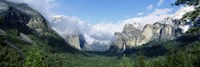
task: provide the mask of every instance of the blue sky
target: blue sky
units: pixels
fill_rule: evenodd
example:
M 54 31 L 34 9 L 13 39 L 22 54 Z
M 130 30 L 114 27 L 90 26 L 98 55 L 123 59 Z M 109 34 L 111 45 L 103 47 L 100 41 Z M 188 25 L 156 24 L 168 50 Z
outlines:
M 53 11 L 59 14 L 63 15 L 74 16 L 79 18 L 82 20 L 88 21 L 92 23 L 107 22 L 111 22 L 109 21 L 116 22 L 127 18 L 134 17 L 143 16 L 151 12 L 155 9 L 169 8 L 173 10 L 172 11 L 171 13 L 173 13 L 179 8 L 175 6 L 171 6 L 171 4 L 175 1 L 173 0 L 164 0 L 159 4 L 158 4 L 160 0 L 57 0 L 55 1 L 59 3 L 59 5 L 57 8 L 53 9 Z M 150 5 L 154 7 L 147 9 Z M 137 14 L 141 13 L 140 14 L 140 15 Z

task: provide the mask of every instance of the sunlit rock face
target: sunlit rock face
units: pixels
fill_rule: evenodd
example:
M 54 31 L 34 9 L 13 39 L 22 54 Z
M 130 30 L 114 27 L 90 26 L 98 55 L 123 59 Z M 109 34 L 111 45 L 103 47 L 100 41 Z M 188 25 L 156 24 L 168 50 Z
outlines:
M 126 40 L 124 40 L 126 45 L 128 46 L 126 47 L 131 47 L 141 45 L 139 44 L 138 43 L 142 42 L 140 41 L 144 39 L 144 36 L 142 36 L 142 31 L 141 31 L 133 26 L 132 24 L 128 24 L 126 25 L 125 26 L 122 32 L 123 36 L 124 34 L 124 39 Z
M 78 34 L 73 34 L 66 36 L 65 40 L 71 44 L 73 46 L 80 50 L 81 49 L 80 46 L 79 38 Z
M 175 30 L 172 26 L 168 25 L 163 25 L 163 27 L 160 32 L 162 32 L 160 34 L 160 38 L 158 39 L 163 40 L 167 40 L 172 39 L 175 35 Z
M 144 26 L 143 30 L 140 30 L 134 27 L 134 25 L 130 24 L 126 24 L 122 32 L 121 33 L 117 32 L 115 34 L 116 39 L 113 41 L 113 45 L 117 47 L 117 49 L 121 50 L 125 49 L 123 46 L 125 45 L 125 46 L 127 50 L 127 48 L 131 48 L 133 47 L 142 45 L 149 42 L 150 41 L 156 40 L 160 41 L 164 41 L 172 39 L 174 36 L 175 38 L 175 28 L 172 26 L 168 24 L 156 23 L 152 24 L 153 25 L 149 24 L 148 24 Z
M 86 43 L 85 39 L 82 33 L 81 32 L 81 31 L 78 26 L 78 20 L 77 22 L 73 20 L 70 20 L 68 19 L 72 17 L 65 16 L 59 15 L 61 16 L 55 16 L 52 24 L 53 29 L 59 33 L 62 37 L 63 38 L 64 38 L 66 42 L 70 43 L 71 45 L 72 46 L 80 50 L 82 50 L 83 47 Z
M 114 43 L 117 47 L 118 48 L 123 48 L 123 44 L 125 44 L 124 40 L 125 42 L 125 40 L 122 33 L 117 32 L 115 33 L 116 39 Z
M 67 35 L 64 37 L 65 41 L 70 43 L 71 45 L 80 50 L 82 50 L 83 49 L 86 44 L 87 46 L 87 44 L 83 35 L 76 33 L 72 33 L 74 34 Z
M 143 33 L 141 33 L 144 38 L 140 41 L 141 42 L 137 44 L 140 45 L 141 45 L 148 42 L 152 39 L 154 38 L 152 37 L 156 38 L 156 36 L 154 34 L 156 29 L 154 29 L 152 25 L 148 24 L 144 27 L 144 28 L 142 32 Z

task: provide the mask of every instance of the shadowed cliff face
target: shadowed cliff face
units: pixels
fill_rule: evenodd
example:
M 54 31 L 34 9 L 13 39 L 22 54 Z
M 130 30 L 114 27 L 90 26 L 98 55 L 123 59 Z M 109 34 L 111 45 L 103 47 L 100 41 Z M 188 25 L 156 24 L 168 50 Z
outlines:
M 14 29 L 19 33 L 31 34 L 36 36 L 42 39 L 50 46 L 56 51 L 70 52 L 73 53 L 79 52 L 78 50 L 73 47 L 68 44 L 70 43 L 65 42 L 65 40 L 61 37 L 54 31 L 51 28 L 48 24 L 48 21 L 38 12 L 28 6 L 29 5 L 24 4 L 20 4 L 9 2 L 8 2 L 5 0 L 1 0 L 0 3 L 0 15 L 3 19 L 3 23 L 1 23 L 0 28 L 4 30 L 10 29 Z

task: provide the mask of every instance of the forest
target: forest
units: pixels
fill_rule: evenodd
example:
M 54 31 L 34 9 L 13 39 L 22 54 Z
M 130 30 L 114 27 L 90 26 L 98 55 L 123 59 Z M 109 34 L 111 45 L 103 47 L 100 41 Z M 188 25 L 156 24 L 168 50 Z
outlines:
M 6 34 L 0 35 L 0 67 L 199 67 L 200 65 L 200 23 L 199 21 L 194 23 L 195 26 L 191 28 L 185 33 L 178 37 L 172 40 L 166 41 L 152 41 L 148 43 L 141 46 L 135 47 L 131 49 L 127 49 L 124 53 L 117 55 L 110 55 L 109 52 L 95 53 L 82 52 L 74 53 L 67 53 L 60 51 L 60 52 L 47 45 L 43 39 L 37 36 L 31 34 L 27 35 L 34 41 L 33 45 L 31 45 L 18 38 L 18 33 L 15 28 L 2 29 L 5 30 Z M 199 0 L 178 0 L 172 5 L 174 6 L 185 5 L 199 5 Z M 193 20 L 199 16 L 200 14 L 200 8 L 195 8 L 198 10 L 185 14 L 183 18 L 189 17 Z M 0 24 L 1 24 L 3 20 L 1 16 L 0 19 Z M 17 45 L 13 46 L 11 42 L 15 43 Z M 1 29 L 0 32 L 2 32 Z

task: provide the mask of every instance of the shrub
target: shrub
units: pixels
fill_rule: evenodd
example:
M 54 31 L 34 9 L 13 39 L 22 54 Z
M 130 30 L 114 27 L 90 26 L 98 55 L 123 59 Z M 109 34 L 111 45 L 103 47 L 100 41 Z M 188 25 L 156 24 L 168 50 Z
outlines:
M 125 54 L 124 54 L 120 63 L 119 62 L 119 67 L 132 67 L 130 60 L 128 57 L 127 58 Z
M 37 47 L 33 45 L 33 46 L 30 50 L 28 54 L 26 55 L 25 62 L 23 65 L 25 67 L 31 67 L 29 66 L 36 67 L 44 67 L 44 63 L 43 56 L 41 52 Z

